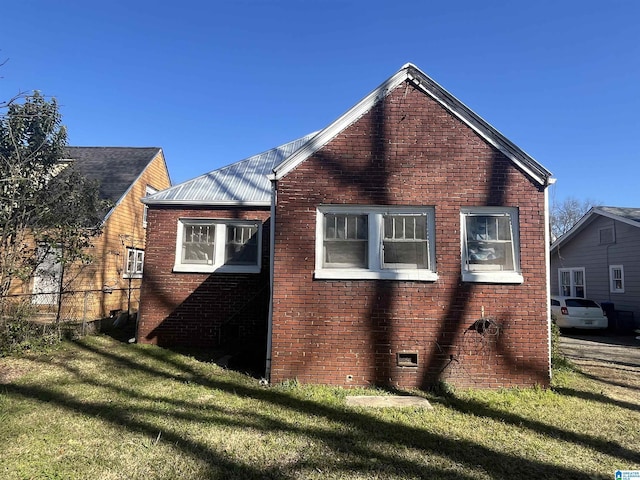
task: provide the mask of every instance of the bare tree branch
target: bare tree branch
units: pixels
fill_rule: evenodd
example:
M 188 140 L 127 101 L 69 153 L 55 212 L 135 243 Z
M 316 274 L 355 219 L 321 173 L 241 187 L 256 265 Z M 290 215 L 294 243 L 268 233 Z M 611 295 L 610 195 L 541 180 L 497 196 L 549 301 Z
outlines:
M 551 208 L 550 217 L 552 242 L 559 238 L 567 232 L 594 206 L 598 205 L 598 201 L 589 198 L 581 200 L 574 197 L 568 197 L 560 203 L 554 203 Z

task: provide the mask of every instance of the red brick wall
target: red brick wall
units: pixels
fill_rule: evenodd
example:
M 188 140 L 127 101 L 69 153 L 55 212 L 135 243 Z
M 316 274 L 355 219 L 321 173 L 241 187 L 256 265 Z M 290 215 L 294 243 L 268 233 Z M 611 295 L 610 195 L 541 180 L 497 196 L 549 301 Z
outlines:
M 271 382 L 295 378 L 302 382 L 344 385 L 383 385 L 425 388 L 441 379 L 459 386 L 488 387 L 546 385 L 549 379 L 544 236 L 544 192 L 495 149 L 430 98 L 406 83 L 277 183 L 278 201 L 276 213 L 275 270 Z M 437 282 L 356 280 L 342 281 L 314 280 L 316 207 L 320 204 L 404 205 L 435 206 Z M 460 208 L 467 206 L 510 206 L 519 208 L 521 267 L 525 282 L 520 285 L 467 283 L 461 282 Z M 501 326 L 497 335 L 472 329 L 483 312 Z M 401 351 L 418 352 L 418 367 L 397 367 L 396 354 Z
M 249 210 L 231 209 L 186 209 L 161 206 L 151 206 L 148 212 L 147 243 L 140 305 L 138 329 L 138 342 L 169 346 L 213 347 L 232 342 L 260 338 L 266 346 L 266 330 L 269 294 L 269 220 L 269 208 Z M 173 272 L 178 220 L 185 217 L 194 218 L 263 220 L 262 238 L 263 242 L 262 270 L 260 274 L 200 273 L 183 273 Z

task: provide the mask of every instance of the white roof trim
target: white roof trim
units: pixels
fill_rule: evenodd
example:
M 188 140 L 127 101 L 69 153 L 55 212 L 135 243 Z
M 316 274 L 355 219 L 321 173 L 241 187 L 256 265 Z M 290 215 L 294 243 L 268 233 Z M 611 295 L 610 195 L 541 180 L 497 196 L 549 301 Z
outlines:
M 379 99 L 385 96 L 394 88 L 407 78 L 407 72 L 405 66 L 403 68 L 369 94 L 353 107 L 331 124 L 321 131 L 306 144 L 299 149 L 293 154 L 274 169 L 274 174 L 270 176 L 270 180 L 278 180 L 284 177 L 301 163 L 315 153 L 347 127 L 357 120 L 375 105 Z
M 271 201 L 232 201 L 234 200 L 226 201 L 222 201 L 190 200 L 157 200 L 149 201 L 145 198 L 141 199 L 143 204 L 150 205 L 172 205 L 179 206 L 177 205 L 192 206 L 206 206 L 211 207 L 220 206 L 259 207 L 271 207 Z
M 409 80 L 466 124 L 490 144 L 500 151 L 524 172 L 541 186 L 547 186 L 552 182 L 551 173 L 522 150 L 429 77 L 412 64 L 407 63 L 396 73 L 335 121 L 320 132 L 306 144 L 279 165 L 269 179 L 278 181 L 321 148 L 346 128 L 372 108 L 379 100 L 404 81 Z

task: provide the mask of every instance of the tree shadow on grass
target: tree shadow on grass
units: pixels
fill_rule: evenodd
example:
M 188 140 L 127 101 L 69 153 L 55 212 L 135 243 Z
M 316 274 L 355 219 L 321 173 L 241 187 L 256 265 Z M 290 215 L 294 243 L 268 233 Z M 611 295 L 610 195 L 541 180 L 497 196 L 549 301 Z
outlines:
M 585 372 L 581 369 L 579 369 L 580 375 L 591 380 L 608 385 L 615 387 L 619 387 L 621 388 L 633 390 L 640 391 L 640 386 L 613 380 L 608 379 L 601 376 Z
M 557 387 L 553 390 L 562 395 L 570 396 L 582 399 L 601 403 L 607 406 L 614 406 L 632 411 L 640 412 L 640 404 L 629 402 L 613 399 L 605 395 L 563 387 Z M 638 455 L 640 461 L 640 452 Z
M 369 411 L 329 405 L 295 397 L 282 389 L 260 387 L 254 380 L 229 378 L 227 373 L 211 372 L 210 366 L 194 364 L 192 360 L 155 348 L 132 347 L 128 350 L 112 350 L 81 341 L 75 344 L 87 355 L 96 356 L 103 366 L 126 372 L 136 372 L 150 376 L 150 380 L 188 382 L 237 397 L 262 401 L 278 409 L 290 410 L 290 414 L 278 418 L 268 410 L 238 411 L 237 407 L 201 404 L 194 400 L 163 398 L 143 393 L 134 386 L 123 386 L 110 379 L 99 381 L 70 362 L 62 365 L 79 383 L 99 387 L 114 395 L 125 395 L 133 404 L 121 405 L 105 400 L 85 400 L 50 387 L 8 384 L 5 388 L 6 393 L 49 403 L 73 412 L 104 420 L 116 426 L 154 438 L 162 431 L 162 441 L 170 443 L 195 461 L 207 463 L 209 478 L 296 478 L 301 471 L 328 472 L 338 476 L 356 473 L 370 477 L 451 478 L 452 469 L 440 466 L 425 467 L 425 462 L 394 456 L 396 449 L 418 451 L 422 461 L 426 456 L 445 457 L 458 467 L 454 478 L 474 479 L 481 473 L 492 478 L 584 478 L 584 472 L 506 453 L 473 442 L 378 418 Z M 320 458 L 302 455 L 298 460 L 285 466 L 265 467 L 237 461 L 220 448 L 187 437 L 177 429 L 167 428 L 167 423 L 154 422 L 150 417 L 166 418 L 167 412 L 177 422 L 184 421 L 219 427 L 227 427 L 268 433 L 279 432 L 306 437 L 322 443 L 332 454 Z M 618 443 L 578 434 L 489 407 L 478 402 L 450 397 L 442 400 L 448 407 L 476 416 L 480 416 L 523 428 L 551 438 L 557 438 L 618 458 L 622 464 L 637 464 L 640 458 L 637 452 L 629 450 Z M 289 419 L 295 415 L 307 415 L 324 420 L 307 424 Z M 152 406 L 136 406 L 135 401 L 150 401 Z M 460 467 L 469 474 L 459 474 Z M 603 402 L 612 402 L 605 398 L 597 398 Z

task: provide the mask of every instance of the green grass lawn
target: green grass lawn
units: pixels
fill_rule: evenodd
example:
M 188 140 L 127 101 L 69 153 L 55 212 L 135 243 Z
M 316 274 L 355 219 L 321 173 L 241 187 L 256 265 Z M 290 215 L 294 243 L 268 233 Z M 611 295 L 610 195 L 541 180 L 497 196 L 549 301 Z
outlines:
M 428 398 L 434 409 L 402 408 L 371 409 L 345 406 L 346 394 L 384 394 L 379 391 L 286 385 L 263 387 L 255 379 L 191 357 L 155 347 L 120 343 L 104 335 L 66 343 L 50 353 L 0 359 L 0 477 L 4 479 L 357 479 L 613 479 L 615 469 L 640 469 L 640 379 L 624 375 L 604 378 L 563 368 L 555 374 L 554 388 L 494 391 L 463 390 L 441 395 L 411 392 Z

